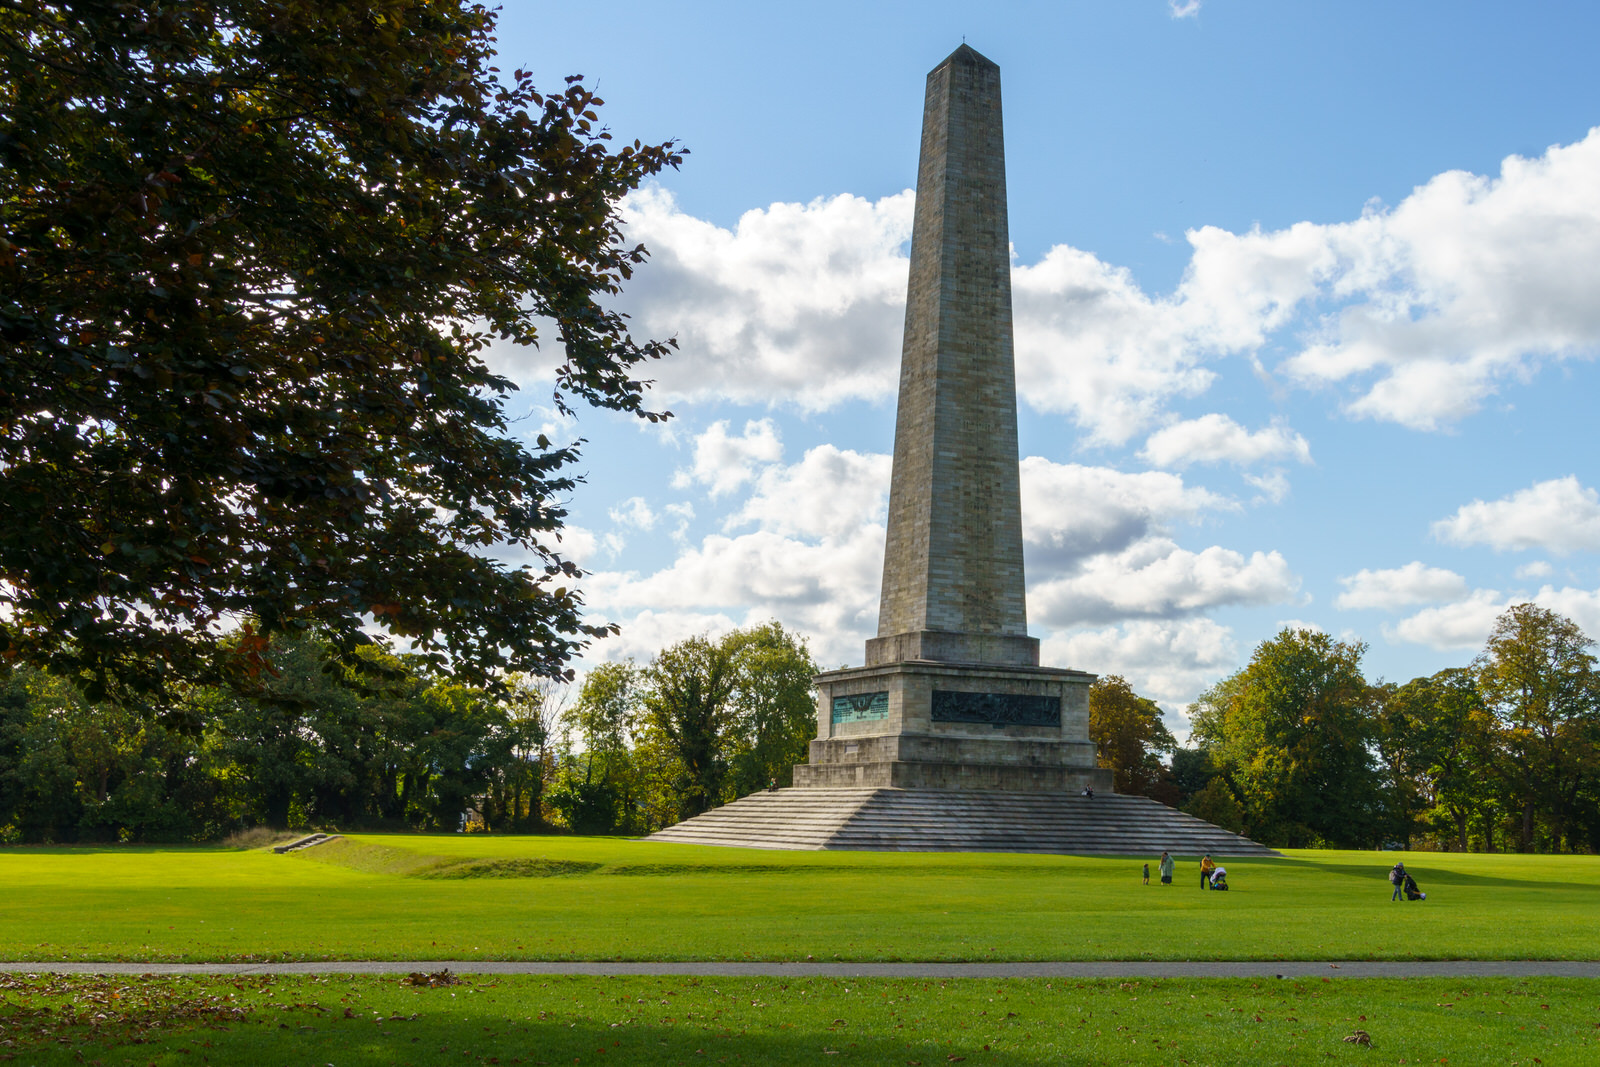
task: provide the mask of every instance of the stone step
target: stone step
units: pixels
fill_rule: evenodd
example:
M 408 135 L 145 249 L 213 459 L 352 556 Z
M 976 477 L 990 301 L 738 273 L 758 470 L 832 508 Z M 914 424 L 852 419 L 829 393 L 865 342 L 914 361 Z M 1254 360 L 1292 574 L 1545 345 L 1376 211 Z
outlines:
M 1165 850 L 1186 855 L 1278 855 L 1273 850 L 1144 797 L 1104 794 L 1091 798 L 1076 795 L 893 789 L 801 788 L 756 793 L 651 835 L 648 840 L 757 848 L 910 851 L 976 851 L 1107 854 L 1153 854 Z

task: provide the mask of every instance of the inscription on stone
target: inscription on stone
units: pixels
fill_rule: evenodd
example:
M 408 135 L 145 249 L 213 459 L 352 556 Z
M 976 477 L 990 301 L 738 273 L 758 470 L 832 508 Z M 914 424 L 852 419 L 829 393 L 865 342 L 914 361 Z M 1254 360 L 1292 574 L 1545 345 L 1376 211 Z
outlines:
M 1001 727 L 1009 725 L 1040 726 L 1059 726 L 1061 721 L 1060 697 L 1054 696 L 986 693 L 936 690 L 932 694 L 932 719 L 936 722 L 978 723 Z
M 888 693 L 884 691 L 874 693 L 837 696 L 833 698 L 831 720 L 833 725 L 886 719 L 888 714 Z

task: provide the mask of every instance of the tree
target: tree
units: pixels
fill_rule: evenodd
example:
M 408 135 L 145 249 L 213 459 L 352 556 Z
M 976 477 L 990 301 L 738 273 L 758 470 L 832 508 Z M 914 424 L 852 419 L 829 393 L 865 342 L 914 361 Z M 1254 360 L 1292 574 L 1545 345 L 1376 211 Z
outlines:
M 569 743 L 564 743 L 563 772 L 550 800 L 571 828 L 579 833 L 609 833 L 632 828 L 637 789 L 635 779 L 632 737 L 637 719 L 640 683 L 638 668 L 630 661 L 600 664 L 586 675 L 577 698 L 562 717 L 567 731 L 576 734 L 582 751 L 573 751 Z
M 734 794 L 745 795 L 774 783 L 786 787 L 792 785 L 793 766 L 808 759 L 809 743 L 817 734 L 816 702 L 813 682 L 819 670 L 803 639 L 774 621 L 730 635 L 737 667 L 737 679 L 732 695 L 740 737 L 731 761 Z
M 641 746 L 671 778 L 669 787 L 676 800 L 677 818 L 687 818 L 777 780 L 786 782 L 815 732 L 815 704 L 811 681 L 818 670 L 802 639 L 773 622 L 746 630 L 734 630 L 718 642 L 696 636 L 664 649 L 643 673 L 646 729 Z
M 1600 685 L 1594 656 L 1587 651 L 1595 643 L 1571 620 L 1551 610 L 1527 603 L 1512 606 L 1497 619 L 1485 648 L 1472 667 L 1485 703 L 1497 716 L 1504 731 L 1503 743 L 1521 812 L 1519 848 L 1525 852 L 1534 849 L 1537 815 L 1548 814 L 1554 850 L 1561 851 L 1578 796 L 1600 761 Z
M 622 316 L 604 306 L 646 254 L 624 243 L 616 204 L 644 179 L 682 161 L 675 144 L 610 146 L 595 110 L 602 102 L 576 78 L 558 93 L 540 94 L 522 71 L 502 82 L 492 62 L 494 12 L 464 0 L 391 0 L 347 6 L 296 0 L 230 0 L 174 5 L 151 0 L 20 0 L 0 6 L 0 496 L 0 655 L 83 679 L 93 701 L 112 691 L 171 698 L 176 680 L 258 686 L 272 633 L 320 628 L 345 666 L 373 668 L 355 655 L 370 620 L 407 639 L 432 668 L 480 684 L 509 669 L 553 677 L 600 627 L 581 621 L 575 567 L 557 551 L 575 447 L 508 435 L 504 405 L 513 385 L 483 363 L 486 345 L 557 343 L 556 402 L 564 411 L 573 399 L 650 418 L 637 370 L 673 344 L 631 339 Z M 534 563 L 511 570 L 485 551 L 499 544 L 521 551 Z
M 1242 804 L 1248 833 L 1259 840 L 1294 847 L 1323 843 L 1337 848 L 1371 845 L 1379 834 L 1381 809 L 1370 744 L 1375 732 L 1367 685 L 1359 668 L 1365 645 L 1336 641 L 1320 631 L 1286 629 L 1257 647 L 1249 665 L 1198 699 L 1193 725 L 1196 739 L 1210 751 L 1229 793 Z
M 1378 713 L 1379 749 L 1390 777 L 1393 816 L 1401 836 L 1408 840 L 1418 816 L 1435 826 L 1444 825 L 1460 851 L 1469 849 L 1469 825 L 1481 816 L 1492 788 L 1493 750 L 1491 722 L 1471 672 L 1452 667 L 1425 678 L 1416 678 L 1386 694 Z
M 736 682 L 736 668 L 728 639 L 716 643 L 697 635 L 662 650 L 646 670 L 644 703 L 649 726 L 661 734 L 679 769 L 675 789 L 679 819 L 695 816 L 722 802 L 728 767 L 728 746 L 735 715 L 729 700 Z
M 1126 679 L 1118 675 L 1099 677 L 1091 686 L 1089 696 L 1089 736 L 1096 746 L 1098 766 L 1113 770 L 1114 790 L 1119 793 L 1155 796 L 1167 772 L 1160 759 L 1161 754 L 1173 752 L 1177 747 L 1175 739 L 1164 725 L 1160 708 L 1154 701 L 1136 694 Z

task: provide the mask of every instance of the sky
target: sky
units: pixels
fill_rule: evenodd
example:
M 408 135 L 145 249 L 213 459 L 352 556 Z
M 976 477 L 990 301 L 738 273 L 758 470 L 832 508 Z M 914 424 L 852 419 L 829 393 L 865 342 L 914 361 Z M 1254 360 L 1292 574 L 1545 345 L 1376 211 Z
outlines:
M 582 564 L 589 616 L 623 627 L 587 659 L 650 658 L 672 640 L 775 619 L 803 635 L 825 668 L 859 664 L 875 623 L 925 74 L 964 41 L 1002 67 L 1029 618 L 1046 664 L 1126 677 L 1186 736 L 1185 706 L 1285 626 L 1309 626 L 1366 646 L 1366 675 L 1398 682 L 1469 662 L 1506 606 L 1532 599 L 1600 634 L 1600 465 L 1592 446 L 1600 323 L 1600 4 L 1138 0 L 1092 3 L 611 3 L 604 7 L 507 1 L 500 20 L 501 68 L 527 68 L 542 87 L 581 73 L 606 101 L 601 116 L 618 141 L 677 139 L 691 154 L 622 205 L 629 235 L 652 253 L 617 302 L 639 336 L 678 338 L 679 353 L 652 370 L 654 403 L 675 413 L 661 426 L 589 410 L 564 421 L 550 405 L 551 351 L 495 348 L 491 363 L 517 383 L 514 432 L 586 441 L 563 548 Z

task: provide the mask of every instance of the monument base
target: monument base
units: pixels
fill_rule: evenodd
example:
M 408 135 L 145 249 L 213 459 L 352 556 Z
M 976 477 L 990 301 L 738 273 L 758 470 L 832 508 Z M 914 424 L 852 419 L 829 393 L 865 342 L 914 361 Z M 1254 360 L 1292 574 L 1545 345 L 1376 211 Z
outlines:
M 1088 739 L 1088 689 L 1095 676 L 1079 671 L 1033 666 L 954 663 L 919 660 L 870 665 L 818 675 L 818 738 L 810 744 L 809 763 L 793 768 L 796 788 L 884 788 L 1074 794 L 1087 787 L 1106 793 L 1112 788 L 1111 772 L 1096 766 L 1095 747 Z

